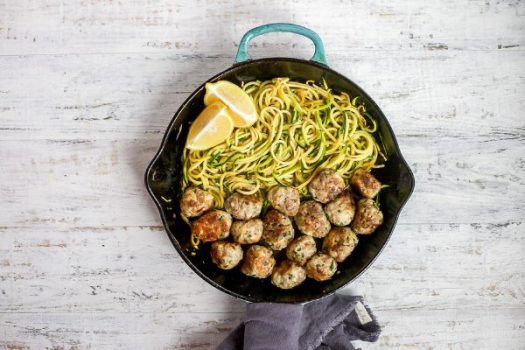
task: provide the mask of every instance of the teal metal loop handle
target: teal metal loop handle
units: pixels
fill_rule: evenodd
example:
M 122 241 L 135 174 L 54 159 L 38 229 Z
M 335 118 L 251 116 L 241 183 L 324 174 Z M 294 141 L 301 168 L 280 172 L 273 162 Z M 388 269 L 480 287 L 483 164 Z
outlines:
M 267 33 L 276 32 L 289 32 L 301 35 L 308 38 L 313 42 L 315 50 L 314 54 L 310 60 L 326 65 L 327 65 L 324 48 L 322 41 L 318 34 L 307 28 L 299 25 L 287 23 L 272 23 L 253 28 L 244 34 L 240 42 L 238 50 L 234 62 L 237 63 L 243 62 L 251 59 L 248 53 L 248 45 L 251 40 L 256 37 Z

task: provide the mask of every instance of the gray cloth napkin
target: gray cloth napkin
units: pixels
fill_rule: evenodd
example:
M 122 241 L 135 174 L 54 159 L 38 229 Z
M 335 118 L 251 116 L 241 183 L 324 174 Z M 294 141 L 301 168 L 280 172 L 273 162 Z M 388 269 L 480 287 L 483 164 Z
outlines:
M 363 302 L 362 297 L 358 296 L 333 295 L 317 301 L 302 305 L 262 303 L 248 304 L 244 321 L 228 335 L 226 339 L 218 346 L 216 350 L 355 350 L 350 342 L 354 340 L 362 340 L 372 342 L 376 341 L 381 331 L 379 324 L 368 308 Z

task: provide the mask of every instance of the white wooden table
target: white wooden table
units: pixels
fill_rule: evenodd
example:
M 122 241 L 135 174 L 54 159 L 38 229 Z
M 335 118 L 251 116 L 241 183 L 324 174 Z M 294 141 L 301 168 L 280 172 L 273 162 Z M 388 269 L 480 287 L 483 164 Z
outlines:
M 315 29 L 324 40 L 330 65 L 362 86 L 378 102 L 393 126 L 402 150 L 416 177 L 416 191 L 403 212 L 390 243 L 374 265 L 347 290 L 365 297 L 385 328 L 377 344 L 361 344 L 369 349 L 525 349 L 525 1 L 483 1 L 294 1 L 42 0 L 2 0 L 0 10 L 0 349 L 212 349 L 239 321 L 245 305 L 209 286 L 186 266 L 168 241 L 158 214 L 143 185 L 143 173 L 176 109 L 189 93 L 208 78 L 230 66 L 242 33 L 254 26 L 270 22 L 295 22 Z M 287 33 L 256 38 L 251 53 L 256 57 L 277 55 L 309 58 L 313 49 L 307 40 Z

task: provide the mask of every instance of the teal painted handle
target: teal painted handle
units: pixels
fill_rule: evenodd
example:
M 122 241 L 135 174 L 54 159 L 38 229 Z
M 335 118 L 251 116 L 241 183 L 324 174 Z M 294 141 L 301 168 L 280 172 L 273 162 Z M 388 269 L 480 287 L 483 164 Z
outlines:
M 308 38 L 313 42 L 315 50 L 314 54 L 310 60 L 326 65 L 327 65 L 324 48 L 322 41 L 318 34 L 307 28 L 299 25 L 287 23 L 272 23 L 253 28 L 246 33 L 241 39 L 235 59 L 235 63 L 246 61 L 251 59 L 248 53 L 248 45 L 251 40 L 256 37 L 267 33 L 276 32 L 289 32 L 301 35 Z

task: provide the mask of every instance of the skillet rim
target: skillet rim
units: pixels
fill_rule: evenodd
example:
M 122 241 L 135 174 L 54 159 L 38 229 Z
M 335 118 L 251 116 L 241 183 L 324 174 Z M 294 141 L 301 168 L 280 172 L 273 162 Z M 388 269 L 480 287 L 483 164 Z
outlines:
M 145 187 L 155 203 L 160 215 L 165 230 L 171 242 L 185 263 L 201 278 L 216 288 L 236 298 L 249 302 L 269 302 L 263 299 L 255 298 L 248 295 L 242 295 L 224 287 L 208 277 L 198 268 L 192 262 L 186 255 L 175 236 L 170 230 L 168 224 L 167 219 L 164 214 L 163 205 L 155 194 L 149 182 L 152 168 L 166 147 L 169 135 L 173 132 L 173 127 L 179 115 L 187 106 L 196 94 L 204 88 L 206 83 L 234 70 L 250 65 L 262 62 L 284 61 L 294 63 L 299 63 L 306 64 L 317 67 L 334 74 L 343 80 L 354 86 L 367 101 L 376 108 L 379 117 L 385 124 L 389 133 L 392 135 L 392 140 L 395 148 L 395 152 L 399 158 L 399 163 L 404 166 L 408 174 L 409 184 L 409 190 L 404 201 L 401 202 L 397 211 L 392 218 L 392 226 L 388 233 L 386 239 L 377 252 L 360 270 L 354 277 L 345 282 L 340 286 L 317 297 L 310 297 L 298 299 L 288 302 L 273 301 L 270 303 L 295 304 L 302 304 L 321 299 L 333 294 L 357 279 L 371 266 L 382 252 L 391 238 L 402 210 L 413 193 L 415 186 L 415 178 L 411 169 L 402 154 L 400 149 L 394 132 L 391 126 L 383 112 L 377 104 L 360 86 L 350 79 L 326 65 L 309 60 L 284 57 L 271 57 L 244 61 L 236 63 L 205 81 L 187 97 L 174 114 L 164 133 L 161 143 L 153 158 L 149 163 L 144 174 Z

